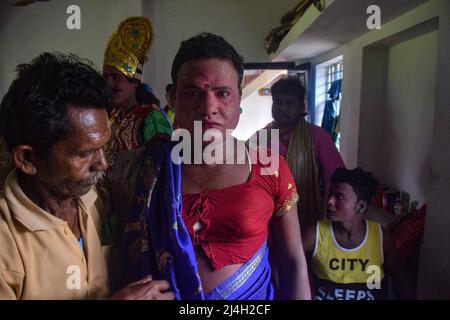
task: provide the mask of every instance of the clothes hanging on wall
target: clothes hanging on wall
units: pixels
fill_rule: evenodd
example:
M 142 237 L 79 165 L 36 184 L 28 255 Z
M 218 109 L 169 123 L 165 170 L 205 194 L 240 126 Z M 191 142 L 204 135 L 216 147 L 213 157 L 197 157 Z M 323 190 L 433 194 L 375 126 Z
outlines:
M 322 127 L 329 132 L 335 142 L 336 142 L 337 136 L 336 128 L 339 118 L 339 116 L 336 104 L 340 97 L 342 83 L 342 79 L 334 81 L 331 86 L 327 93 L 329 97 L 328 98 L 325 104 L 324 114 L 322 120 Z

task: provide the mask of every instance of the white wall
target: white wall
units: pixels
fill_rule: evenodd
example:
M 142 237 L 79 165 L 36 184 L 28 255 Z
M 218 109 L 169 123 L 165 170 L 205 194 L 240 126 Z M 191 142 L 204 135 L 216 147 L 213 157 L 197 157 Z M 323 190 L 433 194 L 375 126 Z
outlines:
M 450 146 L 449 142 L 450 132 L 450 91 L 448 87 L 450 80 L 450 65 L 449 61 L 450 51 L 450 1 L 442 0 L 439 4 L 438 56 L 434 114 L 434 125 L 429 174 L 430 183 L 428 189 L 428 209 L 425 229 L 424 242 L 422 246 L 421 254 L 419 280 L 419 297 L 429 299 L 450 299 L 450 240 L 450 216 L 447 209 L 450 196 Z
M 243 110 L 240 116 L 239 122 L 236 128 L 233 132 L 233 136 L 241 140 L 246 140 L 250 138 L 255 132 L 264 127 L 269 123 L 273 121 L 271 114 L 272 100 L 272 96 L 261 96 L 257 91 L 247 98 L 245 102 L 240 104 Z
M 148 63 L 145 68 L 145 77 L 154 88 L 157 96 L 163 99 L 165 85 L 171 81 L 170 74 L 172 61 L 181 42 L 203 31 L 215 33 L 222 36 L 235 47 L 238 52 L 243 55 L 246 62 L 269 62 L 270 58 L 266 53 L 264 47 L 264 39 L 271 29 L 279 26 L 281 16 L 296 5 L 297 0 L 228 0 L 224 1 L 196 0 L 143 0 L 143 14 L 153 21 L 155 32 L 155 40 L 151 50 Z
M 381 136 L 382 145 L 380 154 L 370 152 L 369 156 L 377 159 L 382 164 L 379 177 L 383 182 L 396 187 L 409 193 L 412 200 L 416 201 L 421 205 L 427 201 L 427 190 L 429 181 L 430 155 L 434 120 L 434 116 L 437 52 L 437 32 L 433 32 L 414 39 L 401 43 L 390 48 L 388 58 L 387 92 L 386 97 L 386 110 L 379 128 Z
M 142 14 L 141 0 L 55 0 L 47 2 L 40 2 L 24 7 L 12 7 L 6 4 L 0 5 L 0 96 L 3 96 L 15 76 L 14 70 L 18 64 L 29 62 L 32 58 L 45 51 L 59 51 L 65 53 L 71 52 L 92 60 L 98 69 L 102 67 L 104 50 L 110 36 L 116 29 L 121 20 L 127 17 Z M 66 26 L 66 21 L 69 16 L 66 12 L 68 5 L 78 5 L 81 10 L 81 30 L 69 30 Z
M 383 137 L 384 133 L 385 115 L 387 107 L 386 99 L 387 91 L 387 87 L 389 47 L 384 45 L 372 45 L 364 48 L 363 59 L 363 73 L 361 79 L 362 86 L 361 99 L 361 106 L 359 138 L 358 157 L 358 165 L 377 174 L 383 183 L 387 177 L 381 177 L 381 173 L 384 172 L 384 166 L 388 164 L 386 160 L 383 156 L 382 149 L 386 142 Z
M 403 32 L 397 35 L 395 41 L 379 42 L 364 49 L 358 157 L 358 164 L 368 170 L 373 171 L 382 182 L 406 192 L 410 195 L 411 201 L 417 201 L 419 206 L 427 201 L 427 191 L 429 180 L 430 155 L 433 129 L 435 94 L 435 85 L 437 57 L 437 32 L 429 30 L 428 25 L 435 29 L 437 24 L 430 22 L 419 26 L 411 39 L 411 32 Z
M 272 95 L 264 96 L 259 95 L 259 89 L 269 84 L 279 76 L 288 74 L 286 70 L 266 70 L 243 89 L 241 104 L 242 112 L 240 116 L 239 122 L 236 128 L 233 132 L 233 136 L 241 140 L 247 140 L 257 131 L 264 127 L 269 123 L 273 121 L 271 109 L 272 107 Z

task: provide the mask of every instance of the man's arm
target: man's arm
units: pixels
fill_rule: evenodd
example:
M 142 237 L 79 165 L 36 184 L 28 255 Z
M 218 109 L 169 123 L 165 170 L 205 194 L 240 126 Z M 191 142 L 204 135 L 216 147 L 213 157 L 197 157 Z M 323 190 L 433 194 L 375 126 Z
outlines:
M 0 202 L 0 300 L 16 300 L 21 298 L 23 287 L 23 282 L 25 275 L 21 258 L 13 236 L 12 235 L 7 223 L 4 219 L 2 209 L 6 206 L 6 202 L 3 198 Z
M 307 270 L 307 266 L 302 244 L 301 235 L 297 212 L 297 206 L 295 203 L 286 214 L 280 217 L 274 217 L 272 222 L 273 232 L 274 248 L 277 254 L 277 265 L 279 274 L 280 292 L 280 299 L 294 299 L 311 300 L 311 295 Z
M 6 270 L 2 267 L 0 269 L 0 300 L 18 300 L 22 291 L 24 275 L 22 273 Z
M 317 160 L 319 161 L 320 172 L 324 186 L 324 195 L 327 196 L 328 194 L 331 182 L 331 177 L 336 169 L 345 167 L 343 160 L 332 139 L 328 132 L 324 129 L 318 126 L 312 125 L 311 128 L 313 132 L 314 138 L 314 142 Z
M 316 226 L 313 226 L 308 228 L 303 236 L 303 240 L 302 241 L 305 254 L 306 255 L 312 255 L 316 244 Z

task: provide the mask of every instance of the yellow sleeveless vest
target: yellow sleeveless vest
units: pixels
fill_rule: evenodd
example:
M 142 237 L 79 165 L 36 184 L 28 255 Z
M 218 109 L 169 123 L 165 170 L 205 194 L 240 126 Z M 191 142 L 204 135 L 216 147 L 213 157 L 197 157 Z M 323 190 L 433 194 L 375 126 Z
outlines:
M 349 249 L 341 247 L 336 240 L 334 234 L 331 221 L 326 219 L 318 222 L 316 228 L 316 237 L 315 246 L 311 262 L 311 270 L 313 274 L 313 282 L 315 298 L 322 300 L 372 300 L 387 299 L 387 286 L 383 269 L 383 242 L 382 231 L 380 225 L 374 222 L 365 220 L 366 226 L 366 233 L 363 242 L 355 248 Z

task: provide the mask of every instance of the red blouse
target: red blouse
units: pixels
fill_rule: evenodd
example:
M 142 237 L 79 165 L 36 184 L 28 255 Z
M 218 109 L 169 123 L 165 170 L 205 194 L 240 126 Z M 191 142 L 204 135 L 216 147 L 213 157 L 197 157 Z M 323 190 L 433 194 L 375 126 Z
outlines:
M 298 200 L 298 196 L 292 175 L 284 159 L 279 157 L 279 170 L 271 169 L 258 161 L 252 165 L 252 171 L 249 179 L 246 183 L 217 190 L 211 190 L 197 194 L 183 194 L 183 219 L 188 230 L 194 245 L 201 247 L 213 266 L 214 270 L 218 270 L 228 265 L 240 263 L 245 263 L 250 260 L 268 237 L 268 228 L 269 222 L 273 215 L 280 216 L 286 214 L 294 203 Z

